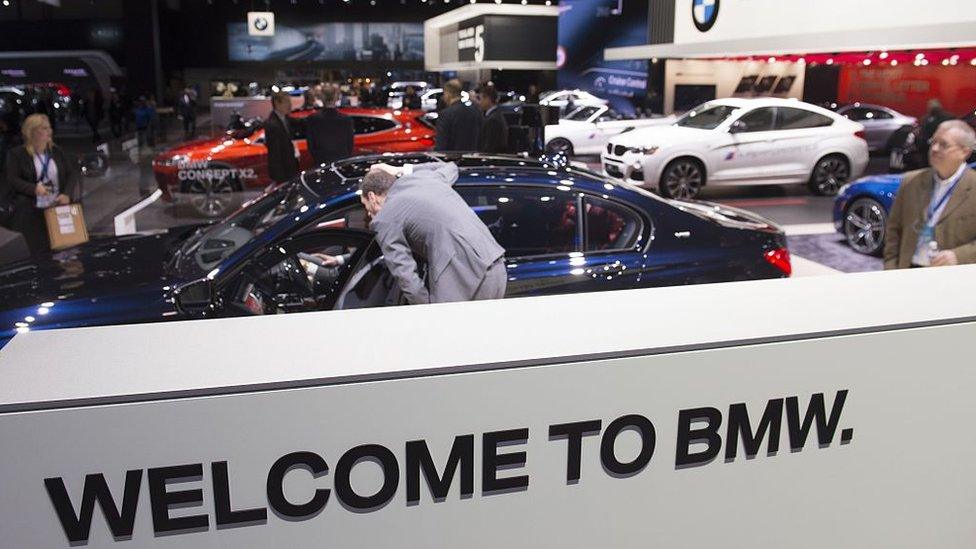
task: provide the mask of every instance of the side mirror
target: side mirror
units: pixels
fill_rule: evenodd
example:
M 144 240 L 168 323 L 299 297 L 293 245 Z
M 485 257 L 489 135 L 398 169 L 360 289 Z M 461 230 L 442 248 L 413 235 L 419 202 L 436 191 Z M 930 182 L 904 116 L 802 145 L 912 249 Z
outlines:
M 176 289 L 174 293 L 174 299 L 178 310 L 183 313 L 201 313 L 210 309 L 214 303 L 213 282 L 210 278 L 203 278 L 188 283 Z
M 731 124 L 729 130 L 728 130 L 730 134 L 734 134 L 744 132 L 747 130 L 747 125 L 739 119 Z

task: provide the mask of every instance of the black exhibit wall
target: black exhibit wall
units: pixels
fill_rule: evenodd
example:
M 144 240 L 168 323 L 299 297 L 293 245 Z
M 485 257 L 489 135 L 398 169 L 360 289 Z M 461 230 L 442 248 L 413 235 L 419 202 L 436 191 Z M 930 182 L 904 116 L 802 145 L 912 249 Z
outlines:
M 805 69 L 804 84 L 804 88 L 802 97 L 804 101 L 814 104 L 818 104 L 836 102 L 838 98 L 838 90 L 840 74 L 840 66 L 819 64 L 817 65 L 808 64 Z

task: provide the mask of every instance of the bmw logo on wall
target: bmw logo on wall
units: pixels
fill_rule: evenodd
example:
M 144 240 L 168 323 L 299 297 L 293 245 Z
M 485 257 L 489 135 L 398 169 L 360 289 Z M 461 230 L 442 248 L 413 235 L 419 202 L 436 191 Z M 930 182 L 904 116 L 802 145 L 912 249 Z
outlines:
M 275 32 L 274 12 L 248 12 L 248 34 L 252 36 L 274 36 Z
M 693 0 L 692 5 L 692 18 L 697 29 L 701 32 L 706 32 L 711 29 L 717 19 L 720 4 L 720 0 Z

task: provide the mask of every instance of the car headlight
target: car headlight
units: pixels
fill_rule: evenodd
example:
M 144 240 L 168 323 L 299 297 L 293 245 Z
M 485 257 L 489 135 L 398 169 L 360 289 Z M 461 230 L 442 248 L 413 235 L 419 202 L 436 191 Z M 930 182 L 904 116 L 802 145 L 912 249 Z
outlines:
M 660 147 L 654 146 L 648 147 L 628 147 L 627 152 L 635 153 L 639 154 L 650 155 L 656 153 Z
M 168 167 L 177 166 L 185 163 L 189 161 L 189 155 L 182 154 L 180 155 L 174 155 L 169 158 L 160 160 L 158 163 L 159 165 Z

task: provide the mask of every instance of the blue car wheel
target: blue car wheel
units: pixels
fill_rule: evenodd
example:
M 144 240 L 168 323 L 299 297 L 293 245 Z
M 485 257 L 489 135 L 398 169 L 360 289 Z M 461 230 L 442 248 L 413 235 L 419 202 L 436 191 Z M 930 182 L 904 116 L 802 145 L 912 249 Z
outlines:
M 871 255 L 878 255 L 883 251 L 885 232 L 885 226 L 887 219 L 887 213 L 880 203 L 870 198 L 858 198 L 848 208 L 843 220 L 844 233 L 847 241 L 851 248 L 860 253 Z

